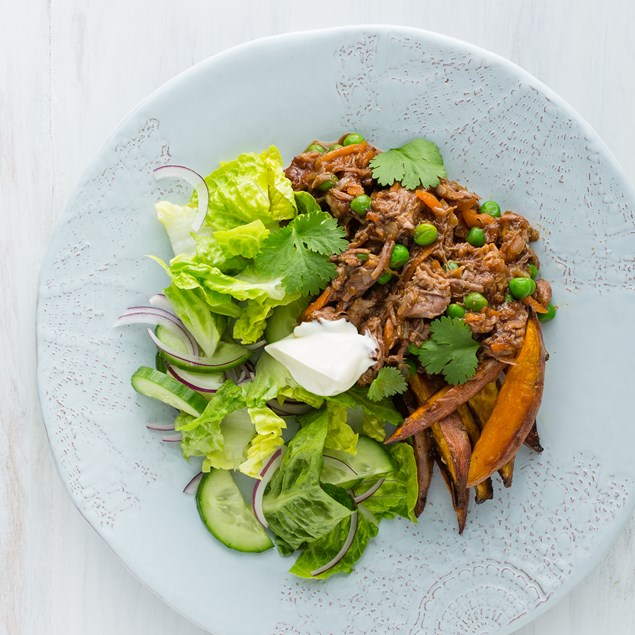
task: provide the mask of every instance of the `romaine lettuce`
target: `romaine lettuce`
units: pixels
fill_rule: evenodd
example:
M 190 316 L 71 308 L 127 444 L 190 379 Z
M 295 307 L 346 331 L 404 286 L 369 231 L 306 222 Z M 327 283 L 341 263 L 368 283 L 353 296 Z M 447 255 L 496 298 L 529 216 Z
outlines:
M 205 221 L 214 229 L 225 230 L 259 220 L 267 227 L 277 227 L 277 221 L 293 218 L 297 213 L 291 182 L 284 175 L 282 159 L 278 150 L 273 146 L 260 154 L 252 153 L 241 154 L 237 159 L 224 163 L 220 167 L 205 178 L 209 191 L 209 211 Z
M 344 519 L 352 514 L 352 510 L 345 504 L 337 500 L 320 486 L 320 475 L 323 463 L 322 453 L 328 429 L 328 424 L 325 418 L 319 418 L 300 429 L 289 443 L 280 466 L 273 475 L 268 490 L 263 497 L 263 509 L 271 530 L 283 541 L 285 548 L 296 549 L 329 533 Z

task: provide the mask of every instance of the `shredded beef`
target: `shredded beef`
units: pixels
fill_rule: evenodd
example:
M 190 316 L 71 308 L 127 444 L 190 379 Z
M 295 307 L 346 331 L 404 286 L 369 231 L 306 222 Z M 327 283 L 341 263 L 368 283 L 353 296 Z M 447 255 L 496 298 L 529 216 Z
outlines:
M 421 345 L 430 335 L 430 321 L 444 314 L 450 302 L 462 304 L 469 293 L 479 292 L 488 300 L 488 307 L 478 312 L 468 311 L 463 319 L 482 346 L 480 355 L 512 363 L 523 342 L 529 310 L 523 303 L 506 298 L 510 278 L 529 275 L 529 264 L 539 267 L 539 260 L 529 244 L 538 239 L 538 233 L 522 215 L 507 211 L 497 218 L 480 213 L 479 197 L 454 181 L 441 179 L 438 185 L 420 196 L 396 183 L 388 188 L 379 187 L 373 179 L 370 162 L 379 151 L 365 142 L 350 147 L 325 153 L 305 152 L 294 158 L 285 172 L 295 189 L 311 192 L 323 209 L 328 209 L 346 230 L 349 249 L 332 257 L 338 271 L 326 291 L 326 301 L 304 319 L 349 319 L 361 333 L 370 333 L 377 341 L 376 363 L 360 379 L 361 384 L 369 384 L 386 363 L 405 369 L 404 361 L 409 344 Z M 432 245 L 420 246 L 414 242 L 415 227 L 421 223 L 431 223 L 437 228 L 438 238 Z M 397 242 L 410 250 L 410 260 L 400 269 L 390 269 L 390 257 Z M 552 297 L 548 281 L 538 279 L 534 298 L 546 307 Z M 351 200 L 362 194 L 371 196 L 371 208 L 364 214 L 355 214 L 350 207 Z M 485 233 L 485 246 L 475 247 L 465 241 L 471 227 L 481 227 Z M 387 272 L 392 276 L 386 285 L 377 282 Z M 324 182 L 335 179 L 335 185 L 324 191 Z M 327 148 L 331 143 L 317 142 Z M 451 261 L 459 266 L 446 266 Z

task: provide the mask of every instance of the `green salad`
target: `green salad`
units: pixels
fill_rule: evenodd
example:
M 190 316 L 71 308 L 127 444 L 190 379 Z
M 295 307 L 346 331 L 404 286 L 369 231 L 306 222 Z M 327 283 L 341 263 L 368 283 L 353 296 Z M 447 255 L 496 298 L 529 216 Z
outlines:
M 407 441 L 385 447 L 386 431 L 404 420 L 385 391 L 357 385 L 331 397 L 314 394 L 295 381 L 288 369 L 263 349 L 265 345 L 289 336 L 309 304 L 337 274 L 330 257 L 347 249 L 346 229 L 306 191 L 295 191 L 285 174 L 280 152 L 273 146 L 260 153 L 246 153 L 221 165 L 203 179 L 187 167 L 165 166 L 155 170 L 157 178 L 183 178 L 195 187 L 191 200 L 185 206 L 163 200 L 156 205 L 157 217 L 167 233 L 174 255 L 168 262 L 153 257 L 166 272 L 166 288 L 146 305 L 127 308 L 116 324 L 149 324 L 148 333 L 158 349 L 155 361 L 136 370 L 131 384 L 140 393 L 175 407 L 174 421 L 147 427 L 169 433 L 163 440 L 179 443 L 183 457 L 201 470 L 186 489 L 195 492 L 199 515 L 211 534 L 229 548 L 245 552 L 261 552 L 275 546 L 283 556 L 296 556 L 291 573 L 306 578 L 326 578 L 337 573 L 350 573 L 384 518 L 400 516 L 413 521 L 417 492 L 417 472 L 412 447 Z M 385 378 L 404 385 L 401 376 Z

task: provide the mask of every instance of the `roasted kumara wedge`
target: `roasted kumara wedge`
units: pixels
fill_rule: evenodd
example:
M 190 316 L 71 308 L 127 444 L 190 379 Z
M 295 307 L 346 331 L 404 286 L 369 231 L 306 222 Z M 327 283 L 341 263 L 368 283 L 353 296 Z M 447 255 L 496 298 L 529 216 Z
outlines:
M 463 532 L 465 526 L 469 496 L 467 481 L 469 470 L 471 451 L 470 441 L 459 414 L 455 412 L 430 427 L 431 435 L 436 446 L 437 453 L 447 468 L 454 487 L 454 494 L 453 501 L 458 523 L 459 533 Z
M 455 386 L 446 386 L 434 394 L 410 416 L 406 419 L 400 428 L 396 430 L 386 443 L 401 441 L 411 436 L 416 432 L 427 428 L 456 411 L 459 405 L 465 403 L 476 394 L 487 384 L 495 379 L 504 366 L 502 362 L 493 359 L 489 359 L 482 363 L 475 375 L 465 383 Z
M 447 465 L 446 465 L 438 452 L 435 455 L 436 463 L 449 491 L 459 528 L 459 534 L 462 534 L 464 528 L 466 523 L 469 501 L 469 489 L 457 490 L 456 486 L 453 480 Z
M 543 449 L 537 427 L 537 423 L 535 421 L 527 436 L 524 442 L 527 446 L 537 453 L 542 453 Z
M 499 391 L 496 380 L 484 386 L 482 390 L 469 400 L 469 407 L 473 412 L 480 429 L 482 429 L 492 413 L 498 397 Z M 510 487 L 513 479 L 514 463 L 514 457 L 499 469 L 499 474 L 505 487 Z
M 452 483 L 452 496 L 460 533 L 464 530 L 467 514 L 468 498 L 467 480 L 471 451 L 471 445 L 469 437 L 463 425 L 461 417 L 455 412 L 429 426 L 430 436 L 435 447 L 436 454 L 447 470 Z M 423 403 L 434 394 L 434 384 L 428 379 L 415 375 L 410 380 L 410 385 L 419 402 Z M 422 434 L 418 432 L 414 436 Z
M 534 317 L 528 321 L 524 342 L 514 364 L 509 369 L 492 413 L 482 430 L 481 435 L 472 453 L 468 485 L 473 486 L 483 481 L 513 458 L 530 431 L 540 405 L 543 390 L 546 355 L 538 320 Z
M 413 435 L 412 440 L 415 461 L 417 468 L 418 494 L 414 510 L 416 517 L 420 516 L 425 507 L 429 487 L 431 481 L 434 463 L 434 453 L 433 446 L 429 431 L 425 430 Z
M 463 425 L 469 437 L 472 447 L 474 447 L 480 435 L 480 428 L 471 411 L 466 404 L 462 404 L 457 410 L 462 420 Z M 489 478 L 475 486 L 475 502 L 479 504 L 485 501 L 493 498 L 493 488 L 491 479 Z

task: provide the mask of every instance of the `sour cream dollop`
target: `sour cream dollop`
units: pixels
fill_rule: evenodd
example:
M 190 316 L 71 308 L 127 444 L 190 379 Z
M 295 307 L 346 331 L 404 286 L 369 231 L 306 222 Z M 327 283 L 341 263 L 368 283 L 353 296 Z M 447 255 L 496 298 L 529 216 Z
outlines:
M 359 334 L 355 326 L 345 319 L 331 321 L 320 319 L 315 321 L 300 323 L 288 337 L 266 346 L 265 350 L 275 359 L 287 368 L 295 381 L 306 390 L 321 396 L 331 396 L 339 394 L 351 388 L 363 373 L 375 363 L 373 356 L 377 349 L 377 341 L 369 334 Z

